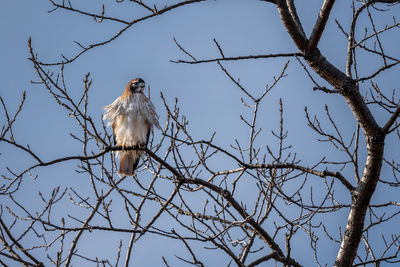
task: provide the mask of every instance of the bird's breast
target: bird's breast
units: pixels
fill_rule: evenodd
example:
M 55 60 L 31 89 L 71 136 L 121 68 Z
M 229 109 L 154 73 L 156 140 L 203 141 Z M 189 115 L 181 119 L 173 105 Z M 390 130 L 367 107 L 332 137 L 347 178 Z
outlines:
M 127 104 L 124 114 L 116 118 L 116 122 L 114 132 L 116 139 L 118 145 L 131 146 L 137 145 L 143 143 L 147 142 L 147 135 L 151 128 L 148 118 L 146 118 L 145 113 L 140 107 L 141 106 L 134 103 L 135 102 L 131 102 Z

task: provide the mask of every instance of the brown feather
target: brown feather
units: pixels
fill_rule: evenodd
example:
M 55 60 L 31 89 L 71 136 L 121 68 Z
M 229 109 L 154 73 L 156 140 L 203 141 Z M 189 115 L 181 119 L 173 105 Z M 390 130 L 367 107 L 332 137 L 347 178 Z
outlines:
M 125 175 L 129 176 L 133 175 L 138 165 L 142 152 L 140 151 L 129 151 L 127 152 L 121 152 L 120 161 L 119 172 L 121 175 Z

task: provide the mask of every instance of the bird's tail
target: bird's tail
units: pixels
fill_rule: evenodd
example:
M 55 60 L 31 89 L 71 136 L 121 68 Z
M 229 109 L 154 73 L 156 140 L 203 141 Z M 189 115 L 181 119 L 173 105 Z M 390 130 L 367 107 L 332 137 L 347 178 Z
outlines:
M 137 167 L 138 164 L 142 153 L 141 151 L 129 151 L 127 152 L 120 152 L 120 161 L 119 172 L 121 175 L 125 175 L 129 176 L 133 175 L 134 172 Z

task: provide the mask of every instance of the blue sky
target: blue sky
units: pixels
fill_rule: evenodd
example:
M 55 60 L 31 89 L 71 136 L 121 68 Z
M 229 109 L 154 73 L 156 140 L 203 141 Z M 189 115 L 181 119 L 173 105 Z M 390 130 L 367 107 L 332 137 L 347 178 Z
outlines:
M 110 44 L 93 49 L 65 68 L 67 81 L 72 95 L 77 96 L 83 91 L 83 77 L 90 71 L 93 82 L 90 93 L 89 112 L 99 126 L 103 108 L 121 94 L 127 82 L 134 77 L 142 77 L 151 88 L 151 98 L 160 116 L 160 125 L 165 121 L 166 114 L 159 96 L 161 91 L 171 104 L 177 96 L 183 114 L 188 118 L 193 136 L 197 139 L 208 139 L 213 132 L 217 132 L 215 142 L 227 148 L 237 139 L 245 144 L 248 139 L 248 130 L 240 120 L 240 114 L 250 117 L 252 113 L 241 104 L 242 96 L 246 101 L 246 96 L 222 73 L 217 64 L 189 65 L 170 63 L 172 59 L 188 59 L 176 46 L 173 41 L 174 37 L 197 58 L 210 58 L 218 56 L 218 51 L 213 42 L 214 37 L 220 43 L 226 56 L 298 52 L 282 25 L 276 8 L 271 4 L 259 1 L 211 1 L 182 8 L 136 25 Z M 65 110 L 58 106 L 43 86 L 30 83 L 37 80 L 32 63 L 28 60 L 29 54 L 27 42 L 31 36 L 33 47 L 41 60 L 52 62 L 60 59 L 62 54 L 69 58 L 79 50 L 74 40 L 86 45 L 108 39 L 123 26 L 112 22 L 96 23 L 90 18 L 62 11 L 48 13 L 52 6 L 45 0 L 21 1 L 3 1 L 0 5 L 1 56 L 0 67 L 0 94 L 12 112 L 16 109 L 23 91 L 27 90 L 27 102 L 13 130 L 17 141 L 27 144 L 45 160 L 63 156 L 80 154 L 81 146 L 72 140 L 69 133 L 79 133 L 79 129 L 73 119 L 68 119 Z M 353 116 L 342 97 L 313 91 L 313 85 L 298 62 L 292 58 L 287 71 L 288 75 L 274 88 L 261 105 L 259 124 L 264 130 L 261 142 L 277 149 L 270 131 L 279 128 L 279 99 L 283 98 L 285 126 L 289 132 L 288 141 L 305 166 L 317 161 L 324 155 L 333 160 L 341 156 L 330 145 L 316 141 L 316 134 L 305 125 L 304 106 L 308 107 L 311 114 L 319 114 L 328 105 L 339 127 L 343 129 L 345 138 L 350 138 L 355 126 Z M 73 163 L 37 170 L 42 182 L 26 179 L 23 186 L 24 190 L 15 196 L 34 209 L 38 202 L 38 190 L 49 193 L 51 188 L 59 185 L 63 188 L 74 186 L 84 188 L 81 175 L 75 173 Z M 252 92 L 260 92 L 279 75 L 287 59 L 269 59 L 224 63 L 225 67 Z M 347 41 L 335 24 L 333 19 L 339 19 L 347 30 L 352 16 L 347 1 L 338 1 L 335 5 L 325 33 L 319 46 L 323 54 L 340 69 L 344 70 Z M 94 12 L 100 12 L 102 2 L 106 4 L 106 14 L 128 19 L 145 13 L 127 1 L 117 5 L 114 1 L 73 1 L 74 6 Z M 146 237 L 135 251 L 136 259 L 132 266 L 161 266 L 161 257 L 149 257 L 149 251 L 157 245 L 168 255 L 173 255 L 177 245 L 163 239 L 163 243 L 156 243 L 150 237 Z M 12 147 L 0 144 L 0 173 L 6 172 L 6 165 L 19 171 L 33 162 Z M 298 12 L 306 32 L 310 33 L 322 1 L 311 0 L 305 5 L 298 5 Z M 395 89 L 398 84 L 398 67 L 386 75 L 376 79 L 388 90 Z M 400 42 L 399 30 L 385 36 L 388 50 L 395 49 Z M 378 59 L 360 60 L 361 73 L 366 75 L 372 72 Z M 387 150 L 388 159 L 396 157 L 398 141 L 393 140 Z M 384 195 L 379 187 L 374 200 L 382 202 L 386 199 L 397 200 L 390 194 Z M 336 255 L 337 247 L 328 247 L 335 252 L 323 255 L 329 265 Z M 389 116 L 373 109 L 381 125 Z M 377 21 L 377 28 L 390 23 L 391 17 L 387 16 L 387 20 Z M 344 228 L 347 214 L 340 218 L 333 218 Z M 97 245 L 90 239 L 84 239 L 88 246 Z M 209 257 L 210 262 L 218 260 L 216 255 Z M 365 84 L 362 88 L 366 93 L 370 86 Z M 310 259 L 304 258 L 302 262 L 307 263 Z M 93 251 L 105 249 L 100 246 Z M 388 171 L 384 170 L 384 174 L 390 176 Z M 115 248 L 118 241 L 112 241 Z M 155 131 L 157 140 L 160 133 Z

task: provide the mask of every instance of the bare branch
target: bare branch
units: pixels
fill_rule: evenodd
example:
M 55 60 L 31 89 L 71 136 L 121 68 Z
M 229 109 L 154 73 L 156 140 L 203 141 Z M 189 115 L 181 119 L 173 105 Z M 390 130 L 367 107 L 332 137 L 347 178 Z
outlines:
M 278 54 L 252 55 L 244 56 L 228 57 L 214 58 L 210 59 L 196 60 L 196 59 L 192 57 L 193 61 L 179 60 L 171 60 L 171 62 L 176 63 L 195 64 L 208 63 L 212 62 L 233 61 L 245 60 L 254 59 L 264 59 L 269 58 L 290 57 L 299 57 L 303 56 L 299 53 L 276 53 Z
M 335 2 L 335 0 L 325 0 L 321 8 L 319 13 L 318 18 L 314 26 L 313 30 L 309 39 L 308 48 L 306 48 L 310 51 L 316 48 L 324 30 L 324 29 L 329 17 L 329 15 Z

